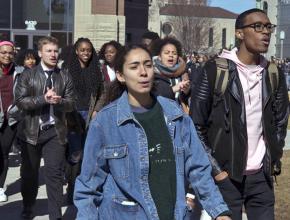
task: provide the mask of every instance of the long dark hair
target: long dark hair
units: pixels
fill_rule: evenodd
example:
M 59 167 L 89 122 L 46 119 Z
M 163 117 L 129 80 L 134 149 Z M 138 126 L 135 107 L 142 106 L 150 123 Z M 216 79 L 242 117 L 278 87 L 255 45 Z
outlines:
M 122 45 L 116 41 L 112 40 L 113 41 L 110 41 L 102 45 L 102 46 L 99 53 L 99 58 L 105 61 L 104 62 L 107 66 L 108 64 L 105 58 L 105 51 L 107 47 L 108 46 L 112 46 L 117 50 L 117 54 L 118 52 L 122 47 Z
M 82 92 L 84 92 L 89 89 L 94 96 L 99 90 L 102 82 L 103 82 L 98 60 L 99 60 L 97 54 L 93 45 L 89 39 L 87 38 L 79 38 L 75 43 L 70 53 L 69 59 L 64 63 L 63 67 L 68 69 L 70 74 L 72 75 L 73 82 L 76 90 Z M 92 50 L 92 54 L 87 67 L 83 70 L 81 67 L 76 51 L 80 45 L 85 42 L 89 44 L 90 45 L 91 45 Z M 84 70 L 87 74 L 88 80 L 87 78 L 85 83 L 84 80 L 81 74 Z M 85 85 L 88 81 L 89 85 Z
M 123 72 L 123 67 L 126 60 L 128 54 L 133 50 L 138 49 L 142 49 L 148 53 L 150 57 L 152 57 L 150 51 L 143 45 L 138 44 L 136 45 L 123 46 L 118 52 L 116 56 L 115 63 L 114 67 L 116 72 L 124 73 Z M 127 91 L 127 88 L 125 84 L 118 81 L 117 77 L 113 82 L 111 82 L 105 92 L 105 105 L 119 98 L 126 89 Z
M 20 50 L 15 59 L 16 64 L 20 66 L 24 66 L 24 60 L 27 58 L 31 57 L 35 59 L 36 61 L 35 65 L 38 65 L 40 61 L 40 59 L 36 51 L 32 49 L 27 49 L 23 50 Z

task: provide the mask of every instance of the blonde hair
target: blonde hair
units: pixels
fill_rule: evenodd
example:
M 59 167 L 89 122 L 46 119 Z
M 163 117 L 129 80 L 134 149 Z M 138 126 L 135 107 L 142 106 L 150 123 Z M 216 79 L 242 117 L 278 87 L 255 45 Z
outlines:
M 54 37 L 50 36 L 47 36 L 40 38 L 38 42 L 38 49 L 39 51 L 42 50 L 42 47 L 47 44 L 51 43 L 57 45 L 58 45 L 58 39 Z

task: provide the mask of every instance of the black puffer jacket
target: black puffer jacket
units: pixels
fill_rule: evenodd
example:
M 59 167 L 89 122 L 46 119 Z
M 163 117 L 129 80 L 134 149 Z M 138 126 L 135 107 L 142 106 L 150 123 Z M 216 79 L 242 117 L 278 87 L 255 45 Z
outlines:
M 247 135 L 246 113 L 245 109 L 243 91 L 236 67 L 235 62 L 229 61 L 229 80 L 224 95 L 218 96 L 214 91 L 214 85 L 217 71 L 215 61 L 211 60 L 205 66 L 200 81 L 193 94 L 191 102 L 191 116 L 206 150 L 208 152 L 213 168 L 213 176 L 224 170 L 229 173 L 230 178 L 241 182 L 246 165 L 248 140 Z M 263 134 L 266 146 L 266 154 L 263 162 L 265 172 L 270 176 L 272 165 L 279 162 L 282 156 L 287 127 L 289 103 L 284 74 L 279 73 L 279 84 L 276 92 L 272 92 L 268 71 L 264 69 L 262 80 L 262 107 L 263 111 L 262 116 L 263 130 Z
M 175 95 L 172 89 L 171 81 L 169 77 L 164 76 L 158 73 L 155 73 L 154 84 L 153 93 L 155 96 L 159 95 L 170 99 L 175 100 Z
M 41 113 L 43 107 L 47 104 L 44 97 L 44 86 L 46 81 L 46 77 L 40 64 L 39 65 L 30 70 L 27 70 L 22 73 L 15 89 L 15 96 L 16 104 L 19 109 L 23 110 L 24 117 L 19 126 L 19 138 L 31 144 L 36 145 L 38 137 L 39 127 L 39 120 Z M 66 128 L 65 113 L 73 110 L 74 108 L 75 101 L 73 93 L 73 86 L 70 74 L 67 72 L 56 68 L 52 75 L 53 85 L 57 94 L 62 97 L 61 103 L 53 105 L 56 132 L 59 138 L 60 144 L 66 144 L 66 139 L 67 130 Z

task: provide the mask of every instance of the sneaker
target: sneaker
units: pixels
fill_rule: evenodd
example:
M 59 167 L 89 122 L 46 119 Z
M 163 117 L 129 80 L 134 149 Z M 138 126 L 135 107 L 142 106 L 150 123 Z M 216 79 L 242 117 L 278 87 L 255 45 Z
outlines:
M 0 202 L 6 202 L 8 199 L 7 195 L 5 194 L 5 190 L 2 188 L 0 188 Z

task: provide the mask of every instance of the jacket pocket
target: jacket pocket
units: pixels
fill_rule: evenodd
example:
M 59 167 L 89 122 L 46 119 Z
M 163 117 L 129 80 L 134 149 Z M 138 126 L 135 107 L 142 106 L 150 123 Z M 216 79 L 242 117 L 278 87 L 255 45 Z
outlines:
M 130 177 L 129 176 L 129 165 L 128 146 L 125 144 L 121 145 L 117 145 L 109 146 L 105 146 L 104 151 L 104 158 L 108 160 L 109 165 L 113 178 L 118 178 L 122 179 Z
M 112 205 L 113 217 L 114 219 L 123 220 L 137 220 L 137 215 L 140 208 L 139 204 L 132 201 L 128 201 L 120 198 L 115 198 L 114 200 L 113 198 Z

